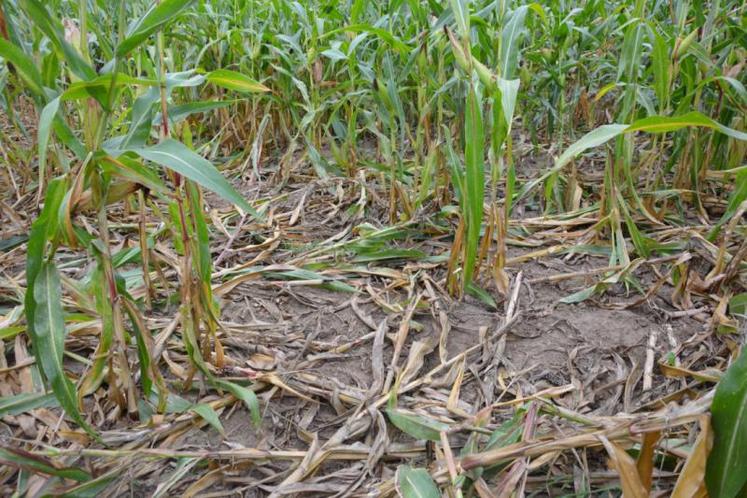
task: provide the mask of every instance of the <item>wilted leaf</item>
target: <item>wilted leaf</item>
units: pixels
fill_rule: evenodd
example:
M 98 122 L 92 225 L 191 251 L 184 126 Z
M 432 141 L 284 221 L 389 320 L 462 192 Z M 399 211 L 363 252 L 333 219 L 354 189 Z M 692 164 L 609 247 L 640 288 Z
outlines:
M 641 481 L 636 466 L 635 462 L 632 458 L 622 447 L 615 443 L 611 442 L 606 437 L 600 437 L 601 440 L 610 457 L 611 462 L 619 474 L 623 493 L 626 498 L 648 498 L 648 493 Z
M 671 498 L 703 498 L 707 496 L 705 479 L 706 463 L 713 439 L 710 422 L 707 418 L 701 425 L 701 431 L 683 468 L 681 469 L 679 477 L 672 493 Z

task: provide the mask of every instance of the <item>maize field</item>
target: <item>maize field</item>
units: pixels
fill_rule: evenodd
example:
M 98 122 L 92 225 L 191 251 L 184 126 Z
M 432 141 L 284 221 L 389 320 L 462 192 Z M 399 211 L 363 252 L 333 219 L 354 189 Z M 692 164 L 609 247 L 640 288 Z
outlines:
M 747 4 L 737 0 L 537 0 L 98 0 L 0 0 L 0 495 L 11 497 L 385 497 L 422 498 L 622 497 L 733 498 L 747 495 Z

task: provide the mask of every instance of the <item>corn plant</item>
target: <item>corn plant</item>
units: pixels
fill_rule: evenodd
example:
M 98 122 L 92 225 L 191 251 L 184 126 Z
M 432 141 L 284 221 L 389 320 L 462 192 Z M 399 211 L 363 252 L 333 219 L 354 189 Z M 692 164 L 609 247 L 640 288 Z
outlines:
M 45 80 L 20 46 L 0 40 L 0 53 L 16 70 L 18 76 L 32 92 L 40 110 L 39 132 L 39 191 L 46 190 L 42 210 L 32 226 L 27 259 L 27 288 L 25 305 L 28 330 L 44 376 L 67 413 L 84 428 L 91 431 L 79 409 L 80 398 L 94 392 L 105 382 L 122 412 L 138 416 L 138 401 L 157 395 L 157 409 L 163 411 L 168 390 L 151 354 L 155 344 L 142 316 L 142 307 L 132 294 L 133 287 L 117 273 L 127 261 L 140 261 L 146 301 L 156 292 L 151 275 L 150 249 L 161 234 L 148 232 L 141 222 L 139 246 L 128 254 L 111 252 L 107 211 L 116 203 L 132 204 L 137 198 L 141 212 L 162 202 L 168 206 L 163 220 L 171 233 L 179 256 L 181 333 L 193 367 L 186 381 L 198 372 L 212 385 L 228 390 L 246 403 L 258 418 L 256 398 L 248 388 L 217 379 L 206 362 L 222 367 L 222 347 L 216 335 L 218 310 L 211 289 L 212 268 L 201 188 L 212 190 L 248 213 L 256 214 L 250 205 L 230 185 L 212 165 L 182 142 L 171 138 L 175 132 L 189 140 L 190 129 L 184 117 L 226 105 L 222 102 L 210 101 L 176 105 L 170 101 L 175 90 L 210 83 L 234 91 L 249 93 L 267 91 L 262 84 L 230 70 L 217 70 L 202 76 L 193 71 L 171 73 L 166 70 L 163 28 L 190 6 L 190 1 L 167 1 L 153 5 L 128 27 L 124 2 L 119 8 L 119 37 L 109 43 L 109 49 L 93 54 L 88 50 L 87 2 L 79 4 L 79 24 L 71 34 L 37 0 L 28 0 L 17 5 L 34 22 L 31 33 L 51 46 L 46 55 L 61 72 Z M 76 388 L 63 370 L 65 315 L 61 296 L 63 282 L 81 293 L 74 306 L 101 319 L 98 349 Z M 81 282 L 72 282 L 59 274 L 54 255 L 63 247 L 86 250 L 96 261 L 95 269 Z M 127 70 L 134 56 L 142 64 L 144 48 L 154 33 L 157 41 L 147 65 L 151 71 Z M 138 395 L 128 353 L 130 338 L 136 339 L 142 396 Z M 94 232 L 75 223 L 77 212 L 95 211 L 98 224 Z M 47 162 L 49 145 L 59 140 L 53 168 Z M 97 71 L 92 57 L 113 57 Z M 172 187 L 168 186 L 156 167 L 164 168 Z M 156 123 L 158 143 L 150 145 Z M 77 125 L 82 141 L 72 129 Z

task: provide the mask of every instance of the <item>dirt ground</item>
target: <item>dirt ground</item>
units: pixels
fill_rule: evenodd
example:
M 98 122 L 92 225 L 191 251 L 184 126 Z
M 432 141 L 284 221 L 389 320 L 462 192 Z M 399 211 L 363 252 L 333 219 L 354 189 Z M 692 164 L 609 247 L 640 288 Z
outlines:
M 665 406 L 668 394 L 679 400 L 693 384 L 645 366 L 647 353 L 658 362 L 669 355 L 677 359 L 687 350 L 709 350 L 707 310 L 683 316 L 671 302 L 672 286 L 664 285 L 648 299 L 621 284 L 611 286 L 606 294 L 578 304 L 561 304 L 559 300 L 598 281 L 595 274 L 549 282 L 551 277 L 607 267 L 607 258 L 575 255 L 540 257 L 508 267 L 514 285 L 522 276 L 514 304 L 515 321 L 505 328 L 509 299 L 491 291 L 499 303 L 496 309 L 469 295 L 458 301 L 443 291 L 444 265 L 397 260 L 354 267 L 346 275 L 358 293 L 328 291 L 317 286 L 264 278 L 240 284 L 223 297 L 224 344 L 236 366 L 259 378 L 273 376 L 270 389 L 261 391 L 263 419 L 260 431 L 254 431 L 247 412 L 237 405 L 222 415 L 225 436 L 210 427 L 187 433 L 172 449 L 216 451 L 228 448 L 255 448 L 271 451 L 298 450 L 313 462 L 316 448 L 324 448 L 332 442 L 365 448 L 383 447 L 376 463 L 319 459 L 317 467 L 302 478 L 294 477 L 294 464 L 276 461 L 222 474 L 220 490 L 235 496 L 299 495 L 312 496 L 379 495 L 401 462 L 434 469 L 439 466 L 422 444 L 397 429 L 368 416 L 357 432 L 348 426 L 362 408 L 386 397 L 386 383 L 406 371 L 409 379 L 431 379 L 399 396 L 398 406 L 452 425 L 485 407 L 494 406 L 491 428 L 511 419 L 521 400 L 544 394 L 555 405 L 582 416 L 600 418 L 632 414 Z M 580 461 L 559 457 L 538 468 L 528 479 L 535 496 L 573 494 L 582 490 L 560 476 L 571 475 L 583 460 L 592 490 L 614 488 L 614 474 L 608 471 L 601 452 L 584 450 Z M 330 219 L 331 203 L 356 196 L 320 188 L 307 197 L 303 216 L 287 231 L 305 242 L 326 240 L 360 220 Z M 137 473 L 127 483 L 130 494 L 146 493 L 175 469 L 162 466 L 142 480 Z M 266 263 L 280 264 L 293 258 L 298 249 L 279 246 Z M 419 239 L 400 242 L 434 253 L 443 241 Z M 231 240 L 234 247 L 257 244 L 261 238 L 247 231 Z M 659 278 L 650 268 L 642 267 L 635 275 L 646 288 Z M 287 195 L 284 209 L 292 209 L 308 189 L 305 185 Z M 226 257 L 226 268 L 252 259 L 254 252 Z M 455 434 L 451 442 L 456 453 L 468 440 L 465 434 Z M 662 470 L 657 484 L 663 491 L 673 483 L 668 473 Z M 393 362 L 397 339 L 402 337 L 402 329 L 408 329 L 397 360 Z M 511 248 L 509 258 L 518 259 L 529 252 L 526 248 Z M 229 238 L 215 240 L 215 254 L 222 253 Z M 382 267 L 397 271 L 398 278 L 381 277 Z M 453 408 L 444 408 L 454 391 L 459 395 Z M 473 348 L 462 362 L 448 363 Z M 383 339 L 374 345 L 379 328 L 383 327 Z M 422 296 L 420 305 L 410 308 L 416 295 Z M 189 488 L 189 480 L 175 489 Z

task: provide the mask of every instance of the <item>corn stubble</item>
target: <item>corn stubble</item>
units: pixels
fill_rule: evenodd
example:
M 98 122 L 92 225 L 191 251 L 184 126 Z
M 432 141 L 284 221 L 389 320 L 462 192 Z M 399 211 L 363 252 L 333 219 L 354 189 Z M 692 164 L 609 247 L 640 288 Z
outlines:
M 368 2 L 220 0 L 86 1 L 7 0 L 0 2 L 1 175 L 7 192 L 0 202 L 11 236 L 0 240 L 0 256 L 7 280 L 0 287 L 0 417 L 15 436 L 0 443 L 0 489 L 15 496 L 120 494 L 147 473 L 168 471 L 151 494 L 163 496 L 256 490 L 271 496 L 304 493 L 430 497 L 623 494 L 634 498 L 659 494 L 732 498 L 744 492 L 747 476 L 747 354 L 741 348 L 747 304 L 747 111 L 747 7 L 741 2 L 522 2 L 477 0 Z M 620 358 L 611 415 L 588 408 L 597 393 L 578 379 L 558 386 L 531 386 L 504 356 L 507 337 L 521 318 L 531 284 L 584 281 L 556 305 L 596 302 L 613 309 L 642 307 L 664 292 L 674 308 L 667 317 L 696 317 L 705 331 L 661 358 L 630 368 Z M 331 343 L 269 328 L 266 337 L 221 317 L 221 302 L 263 281 L 282 289 L 321 288 L 335 293 L 369 330 L 351 342 Z M 474 299 L 500 318 L 498 328 L 475 331 L 475 345 L 449 352 L 449 305 L 459 299 Z M 230 442 L 226 416 L 244 408 L 254 432 L 261 424 L 288 423 L 307 450 L 259 440 L 256 449 Z M 365 348 L 373 377 L 365 388 L 327 380 L 315 367 Z M 606 260 L 602 267 L 526 280 L 521 270 L 528 261 L 588 257 Z M 180 440 L 207 425 L 229 443 L 210 451 L 185 447 Z M 304 404 L 310 415 L 283 422 L 272 405 L 285 397 Z M 321 407 L 337 413 L 333 434 L 308 425 Z M 431 314 L 437 337 L 424 337 L 418 315 Z M 524 166 L 539 156 L 549 159 L 534 169 Z M 264 308 L 285 320 L 275 303 Z M 471 384 L 481 394 L 465 396 Z

